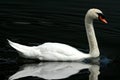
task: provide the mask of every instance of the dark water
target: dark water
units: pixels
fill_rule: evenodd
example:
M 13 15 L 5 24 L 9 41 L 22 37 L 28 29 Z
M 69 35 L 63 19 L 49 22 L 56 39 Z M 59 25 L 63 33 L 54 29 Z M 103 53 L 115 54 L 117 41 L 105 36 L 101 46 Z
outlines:
M 76 73 L 69 73 L 69 76 L 60 79 L 75 80 L 96 80 L 98 79 L 93 79 L 89 78 L 90 73 L 93 77 L 95 75 L 90 71 L 88 70 L 92 68 L 87 68 L 79 69 L 82 67 L 76 67 L 72 65 L 81 65 L 80 63 L 58 63 L 62 65 L 61 66 L 56 63 L 51 63 L 52 65 L 51 65 L 44 63 L 32 63 L 31 65 L 31 60 L 28 61 L 24 59 L 21 60 L 19 56 L 16 51 L 9 46 L 6 40 L 7 39 L 9 39 L 15 42 L 19 42 L 19 43 L 32 46 L 41 44 L 45 42 L 59 42 L 71 45 L 85 52 L 89 51 L 87 39 L 85 30 L 84 25 L 84 17 L 86 12 L 89 8 L 93 8 L 93 7 L 101 9 L 105 15 L 109 23 L 109 24 L 106 25 L 97 21 L 96 20 L 94 24 L 97 38 L 101 54 L 105 58 L 102 60 L 102 64 L 96 66 L 100 68 L 100 69 L 96 71 L 94 72 L 96 72 L 100 71 L 99 78 L 98 80 L 120 80 L 119 76 L 120 68 L 119 70 L 120 64 L 120 46 L 119 48 L 120 42 L 120 25 L 119 23 L 120 19 L 119 15 L 120 11 L 119 7 L 120 1 L 106 0 L 105 1 L 99 0 L 95 0 L 91 1 L 87 0 L 3 0 L 5 1 L 0 1 L 0 76 L 1 80 L 2 80 L 2 78 L 6 80 L 11 76 L 22 69 L 23 70 L 24 70 L 30 67 L 31 71 L 28 72 L 32 73 L 32 67 L 35 72 L 34 68 L 40 70 L 40 68 L 36 66 L 38 66 L 43 67 L 43 70 L 44 70 L 44 66 L 55 67 L 53 65 L 55 65 L 59 67 L 59 69 L 61 69 L 61 72 L 59 72 L 59 70 L 55 70 L 56 73 L 61 73 L 62 73 L 62 69 L 64 71 L 76 71 Z M 46 69 L 46 72 L 43 71 L 43 75 L 42 76 L 42 71 L 40 71 L 39 71 L 41 75 L 38 75 L 38 72 L 34 73 L 38 76 L 34 77 L 30 77 L 20 78 L 23 80 L 39 80 L 48 79 L 44 77 L 47 72 L 47 70 L 49 74 L 49 70 Z M 72 68 L 69 70 L 65 68 L 63 68 L 67 66 Z M 94 68 L 96 68 L 93 64 L 89 65 Z M 48 76 L 52 78 L 54 74 L 50 76 L 48 73 Z M 62 74 L 58 75 L 56 76 L 62 76 Z M 32 74 L 28 76 L 33 76 L 33 74 Z M 86 64 L 82 65 L 83 67 Z M 66 64 L 66 66 L 62 66 L 64 65 Z M 26 65 L 26 67 L 24 66 L 22 65 Z M 105 63 L 108 62 L 110 63 Z

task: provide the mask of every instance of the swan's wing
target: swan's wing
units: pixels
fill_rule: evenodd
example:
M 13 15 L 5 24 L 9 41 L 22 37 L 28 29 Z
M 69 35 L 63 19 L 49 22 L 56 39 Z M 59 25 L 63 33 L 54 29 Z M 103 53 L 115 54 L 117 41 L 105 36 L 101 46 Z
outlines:
M 41 45 L 36 48 L 40 49 L 40 51 L 42 56 L 43 57 L 39 59 L 44 60 L 62 60 L 66 61 L 71 60 L 81 60 L 90 56 L 87 54 L 85 54 L 81 52 L 75 48 L 65 44 L 57 43 L 45 43 Z
M 40 47 L 39 45 L 41 53 L 44 52 L 42 53 L 47 52 L 45 53 L 50 52 L 62 54 L 67 56 L 71 56 L 77 54 L 79 55 L 80 53 L 80 51 L 75 48 L 65 44 L 59 43 L 46 43 L 42 44 Z M 82 52 L 81 51 L 81 53 L 82 53 Z

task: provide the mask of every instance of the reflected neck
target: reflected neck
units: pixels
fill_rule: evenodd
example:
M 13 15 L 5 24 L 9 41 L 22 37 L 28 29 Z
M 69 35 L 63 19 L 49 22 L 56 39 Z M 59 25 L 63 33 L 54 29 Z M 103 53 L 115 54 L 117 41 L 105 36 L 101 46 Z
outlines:
M 98 76 L 100 73 L 99 68 L 100 70 L 100 66 L 98 65 L 92 65 L 89 69 L 90 73 L 89 78 L 89 80 L 98 80 Z
M 99 54 L 99 50 L 96 38 L 93 25 L 93 19 L 90 19 L 90 18 L 86 16 L 85 19 L 85 23 L 86 31 L 88 39 L 89 46 L 90 50 L 89 52 L 92 57 L 98 57 L 100 53 Z

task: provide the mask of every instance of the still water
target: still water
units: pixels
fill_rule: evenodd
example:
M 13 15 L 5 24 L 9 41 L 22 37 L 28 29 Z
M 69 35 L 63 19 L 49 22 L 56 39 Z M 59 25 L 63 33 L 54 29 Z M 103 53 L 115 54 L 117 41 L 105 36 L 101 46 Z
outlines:
M 53 80 L 51 79 L 58 80 L 60 79 L 65 80 L 120 80 L 119 75 L 120 77 L 119 71 L 120 73 L 120 46 L 119 48 L 120 42 L 120 23 L 119 25 L 120 17 L 120 11 L 119 7 L 120 1 L 118 0 L 117 1 L 109 0 L 101 1 L 103 0 L 91 0 L 93 1 L 87 0 L 42 0 L 1 0 L 0 3 L 0 80 L 6 80 L 10 79 L 11 80 L 15 79 L 20 80 Z M 15 42 L 17 42 L 21 44 L 28 45 L 32 46 L 39 45 L 45 42 L 58 42 L 68 44 L 75 47 L 80 50 L 84 52 L 88 52 L 89 50 L 86 33 L 85 31 L 84 24 L 84 17 L 86 12 L 89 8 L 93 8 L 93 7 L 101 9 L 106 17 L 108 21 L 107 25 L 103 24 L 98 21 L 94 21 L 94 26 L 99 47 L 101 53 L 101 57 L 100 64 L 87 63 L 81 62 L 40 62 L 31 60 L 21 59 L 18 54 L 14 49 L 9 46 L 6 39 L 9 39 Z
M 114 62 L 109 61 L 105 58 L 101 58 L 104 60 L 99 64 L 93 63 L 75 62 L 43 62 L 37 63 L 39 62 L 30 63 L 26 63 L 22 64 L 14 61 L 8 62 L 10 63 L 5 63 L 1 65 L 0 74 L 1 80 L 62 80 L 60 79 L 65 80 L 119 80 L 119 64 L 118 64 Z

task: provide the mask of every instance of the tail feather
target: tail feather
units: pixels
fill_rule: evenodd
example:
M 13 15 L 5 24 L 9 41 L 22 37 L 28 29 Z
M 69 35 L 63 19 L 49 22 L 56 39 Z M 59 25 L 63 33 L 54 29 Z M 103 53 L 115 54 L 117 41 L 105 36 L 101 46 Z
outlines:
M 36 58 L 34 57 L 39 54 L 38 53 L 37 51 L 39 51 L 34 48 L 36 47 L 31 47 L 23 45 L 13 42 L 9 40 L 8 41 L 8 42 L 10 45 L 12 47 L 17 50 L 17 51 L 21 53 L 20 55 L 24 57 L 32 58 Z
M 9 40 L 8 39 L 8 43 L 11 44 L 9 45 L 18 51 L 21 52 L 26 53 L 24 52 L 29 50 L 29 47 L 27 46 L 16 43 Z

